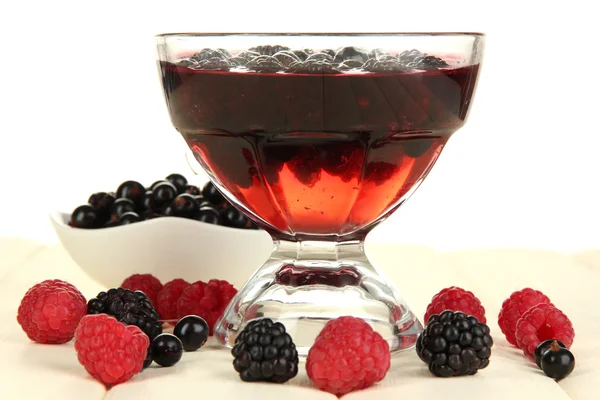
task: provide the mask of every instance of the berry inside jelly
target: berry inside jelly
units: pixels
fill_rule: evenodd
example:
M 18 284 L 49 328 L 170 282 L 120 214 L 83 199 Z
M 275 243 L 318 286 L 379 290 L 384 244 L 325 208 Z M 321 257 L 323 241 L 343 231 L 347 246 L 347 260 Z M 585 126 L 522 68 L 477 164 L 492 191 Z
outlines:
M 464 124 L 480 65 L 457 64 L 450 65 L 443 59 L 414 50 L 390 53 L 377 49 L 369 52 L 348 47 L 337 50 L 295 50 L 280 46 L 260 46 L 235 54 L 222 50 L 207 49 L 176 62 L 160 62 L 166 100 L 173 124 L 183 136 L 198 159 L 210 169 L 222 187 L 250 211 L 261 218 L 266 228 L 286 237 L 348 236 L 367 231 L 370 224 L 394 209 L 408 192 L 429 171 L 449 137 Z

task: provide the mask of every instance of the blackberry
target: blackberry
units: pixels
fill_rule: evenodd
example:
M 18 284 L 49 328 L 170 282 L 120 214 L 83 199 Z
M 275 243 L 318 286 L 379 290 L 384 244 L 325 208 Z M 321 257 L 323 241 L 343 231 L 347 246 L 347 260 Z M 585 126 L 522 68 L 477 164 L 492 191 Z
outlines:
M 468 375 L 474 375 L 480 369 L 486 368 L 489 364 L 493 342 L 488 326 L 479 322 L 476 318 L 460 312 L 446 311 L 440 314 L 431 316 L 425 329 L 419 336 L 416 343 L 416 350 L 420 359 L 428 364 L 430 372 L 434 375 L 440 377 L 446 377 Z
M 105 292 L 100 292 L 96 297 L 89 300 L 88 305 L 88 314 L 97 314 L 104 313 L 113 316 L 119 321 L 127 325 L 133 325 L 137 326 L 149 337 L 151 342 L 157 336 L 162 333 L 162 326 L 159 320 L 159 316 L 148 297 L 141 291 L 133 291 L 122 288 L 113 288 Z
M 237 337 L 231 353 L 234 357 L 233 365 L 235 370 L 239 373 L 241 380 L 248 382 L 261 381 L 283 383 L 295 377 L 298 371 L 298 353 L 290 335 L 286 331 L 284 325 L 278 322 L 274 323 L 271 319 L 265 318 L 258 320 L 251 321 Z

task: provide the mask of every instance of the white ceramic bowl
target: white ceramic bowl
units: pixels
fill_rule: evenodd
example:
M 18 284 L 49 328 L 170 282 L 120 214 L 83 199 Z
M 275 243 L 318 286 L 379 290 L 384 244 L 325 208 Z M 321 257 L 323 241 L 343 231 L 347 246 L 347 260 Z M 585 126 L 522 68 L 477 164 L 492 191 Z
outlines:
M 61 242 L 74 261 L 92 278 L 108 288 L 120 285 L 125 278 L 136 273 L 152 273 L 164 283 L 174 278 L 182 278 L 190 282 L 213 279 L 225 279 L 238 288 L 249 278 L 252 273 L 266 261 L 272 250 L 272 242 L 270 236 L 262 230 L 247 230 L 224 227 L 176 217 L 163 217 L 124 226 L 91 230 L 73 228 L 67 225 L 71 214 L 57 212 L 51 214 L 51 221 Z

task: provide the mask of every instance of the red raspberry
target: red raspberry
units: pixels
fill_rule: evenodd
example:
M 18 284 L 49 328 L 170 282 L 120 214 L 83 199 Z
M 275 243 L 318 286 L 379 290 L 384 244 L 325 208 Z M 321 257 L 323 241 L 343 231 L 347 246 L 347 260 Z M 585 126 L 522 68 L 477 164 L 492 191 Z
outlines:
M 125 325 L 107 314 L 96 314 L 94 315 L 86 315 L 81 321 L 75 333 L 75 348 L 79 361 L 91 376 L 109 387 L 126 381 L 142 370 L 143 365 L 150 343 L 148 336 L 138 327 L 134 325 Z
M 498 317 L 498 324 L 501 330 L 504 334 L 508 342 L 514 345 L 518 345 L 515 336 L 515 332 L 518 320 L 524 313 L 532 307 L 540 303 L 551 304 L 549 298 L 541 292 L 530 288 L 526 288 L 512 293 L 510 297 L 503 302 L 501 310 Z
M 150 274 L 134 274 L 124 280 L 120 287 L 134 291 L 142 291 L 149 298 L 153 305 L 157 305 L 157 297 L 159 293 L 163 286 L 161 282 L 157 278 Z
M 388 343 L 363 320 L 355 317 L 345 316 L 328 322 L 318 336 L 315 342 L 309 351 L 306 363 L 306 370 L 310 379 L 317 388 L 339 396 L 357 390 L 366 388 L 383 379 L 390 367 L 390 351 Z
M 425 324 L 429 320 L 430 316 L 436 314 L 441 314 L 444 310 L 449 310 L 457 312 L 462 312 L 468 315 L 473 316 L 481 323 L 486 323 L 485 310 L 480 301 L 473 293 L 456 286 L 454 286 L 443 289 L 433 297 L 431 302 L 427 308 L 424 320 Z
M 177 302 L 183 291 L 191 284 L 182 279 L 175 279 L 166 283 L 159 292 L 157 296 L 156 309 L 159 315 L 162 320 L 175 320 L 178 318 L 177 309 Z
M 196 315 L 202 317 L 207 323 L 210 328 L 210 335 L 213 334 L 215 324 L 222 315 L 225 308 L 238 291 L 229 283 L 223 280 L 211 280 L 207 283 L 200 281 L 196 282 L 184 290 L 177 303 L 177 307 L 178 319 L 188 315 Z
M 25 295 L 20 304 L 17 315 L 17 321 L 30 339 L 38 343 L 53 344 L 60 344 L 70 341 L 73 337 L 78 324 L 81 319 L 87 312 L 87 305 L 86 300 L 80 291 L 69 283 L 59 280 L 46 280 L 30 288 Z
M 553 339 L 561 341 L 568 348 L 572 345 L 575 334 L 572 324 L 568 317 L 561 311 L 551 304 L 541 303 L 531 308 L 523 314 L 517 323 L 515 334 L 517 344 L 523 351 L 526 356 L 533 360 L 533 355 L 536 348 L 540 343 L 546 340 Z

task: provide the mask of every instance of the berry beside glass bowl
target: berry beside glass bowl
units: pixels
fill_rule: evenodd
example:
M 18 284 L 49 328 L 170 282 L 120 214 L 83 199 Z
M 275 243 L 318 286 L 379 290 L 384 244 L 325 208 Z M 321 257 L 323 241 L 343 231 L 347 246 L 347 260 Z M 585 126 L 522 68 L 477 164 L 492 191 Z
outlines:
M 447 377 L 469 375 L 474 375 L 478 370 L 486 368 L 489 364 L 493 342 L 489 328 L 486 324 L 480 323 L 475 317 L 459 312 L 445 311 L 441 314 L 431 316 L 425 329 L 419 336 L 416 343 L 416 352 L 420 359 L 427 364 L 431 373 L 439 377 Z
M 151 348 L 152 358 L 154 362 L 162 366 L 167 367 L 172 366 L 179 362 L 182 357 L 183 351 L 183 345 L 179 338 L 172 334 L 164 333 L 159 335 L 152 341 Z
M 181 340 L 185 351 L 195 351 L 202 347 L 206 342 L 209 336 L 209 326 L 203 318 L 193 315 L 188 315 L 179 320 L 174 329 L 173 334 Z
M 274 323 L 271 319 L 265 318 L 249 322 L 236 338 L 235 343 L 231 352 L 234 358 L 233 364 L 234 368 L 239 374 L 241 380 L 247 382 L 254 382 L 258 381 L 278 383 L 283 383 L 295 377 L 298 371 L 298 353 L 290 335 L 286 331 L 285 326 L 280 323 Z

